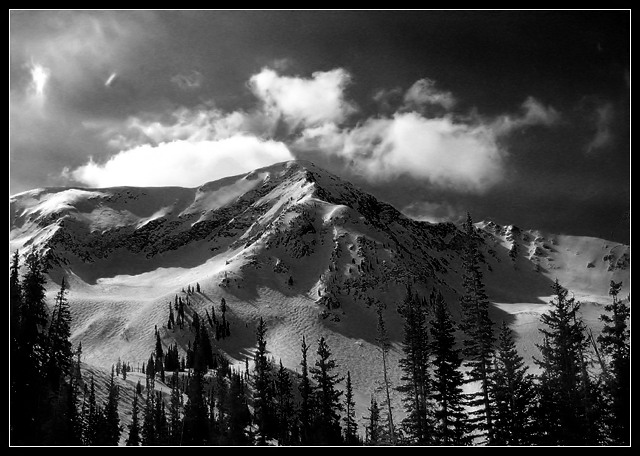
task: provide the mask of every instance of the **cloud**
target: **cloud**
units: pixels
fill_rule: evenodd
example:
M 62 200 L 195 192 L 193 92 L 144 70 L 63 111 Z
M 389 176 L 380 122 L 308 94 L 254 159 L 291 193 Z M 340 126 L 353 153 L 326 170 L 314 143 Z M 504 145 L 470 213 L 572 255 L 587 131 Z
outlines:
M 415 201 L 404 207 L 401 212 L 405 215 L 415 220 L 421 221 L 425 221 L 433 223 L 438 223 L 450 221 L 456 222 L 463 216 L 464 212 L 456 209 L 448 203 L 443 203 L 424 201 Z
M 204 79 L 203 75 L 199 72 L 195 70 L 185 73 L 180 73 L 175 75 L 171 78 L 171 82 L 177 85 L 180 89 L 185 90 L 193 90 L 201 87 Z
M 520 108 L 521 114 L 517 115 L 503 115 L 492 121 L 492 127 L 498 135 L 505 135 L 522 128 L 536 126 L 545 126 L 549 127 L 558 123 L 561 119 L 560 113 L 551 106 L 545 106 L 533 97 L 528 97 L 522 104 Z
M 250 112 L 241 111 L 225 112 L 219 109 L 204 104 L 193 108 L 180 107 L 167 114 L 142 113 L 138 115 L 129 117 L 123 121 L 104 120 L 100 121 L 87 121 L 83 122 L 84 127 L 99 132 L 111 149 L 119 151 L 129 149 L 146 144 L 157 145 L 163 142 L 170 142 L 180 140 L 192 142 L 211 141 L 227 138 L 241 134 L 263 138 L 269 138 L 275 126 L 276 119 L 271 118 L 258 109 Z
M 428 119 L 414 112 L 396 114 L 391 118 L 370 119 L 349 131 L 342 131 L 333 124 L 305 131 L 296 145 L 306 151 L 318 149 L 344 157 L 353 171 L 372 181 L 389 181 L 405 175 L 420 180 L 425 180 L 438 187 L 464 191 L 483 191 L 501 180 L 503 172 L 503 152 L 499 147 L 491 130 L 484 125 L 468 125 L 454 122 L 451 117 Z
M 144 145 L 116 154 L 105 163 L 99 164 L 92 161 L 72 171 L 66 170 L 65 173 L 77 181 L 93 187 L 130 186 L 172 186 L 195 187 L 226 176 L 238 174 L 275 163 L 289 160 L 293 158 L 285 144 L 269 140 L 263 141 L 253 137 L 239 135 L 215 141 L 190 142 L 181 140 L 165 143 L 161 143 L 156 146 Z
M 404 96 L 405 105 L 410 108 L 419 108 L 425 106 L 438 106 L 448 111 L 452 109 L 456 105 L 457 101 L 451 92 L 441 90 L 437 89 L 435 81 L 425 78 L 417 81 L 408 89 Z
M 50 76 L 50 70 L 39 64 L 32 62 L 30 70 L 32 81 L 30 88 L 36 97 L 44 97 L 44 93 L 45 87 Z
M 351 77 L 348 72 L 340 68 L 324 72 L 314 72 L 311 78 L 281 76 L 275 71 L 265 67 L 261 72 L 250 77 L 249 86 L 255 95 L 263 102 L 265 110 L 275 117 L 281 115 L 290 126 L 295 127 L 300 125 L 313 127 L 327 122 L 341 123 L 351 114 L 356 111 L 355 106 L 345 99 L 344 89 L 351 81 Z
M 113 72 L 107 79 L 105 82 L 105 86 L 108 87 L 109 87 L 113 84 L 117 77 L 117 73 Z
M 595 123 L 596 131 L 592 139 L 587 145 L 585 149 L 587 153 L 593 153 L 608 148 L 613 142 L 614 136 L 611 130 L 612 123 L 614 116 L 614 111 L 611 103 L 602 103 L 595 109 Z
M 460 192 L 483 193 L 504 179 L 508 153 L 501 140 L 516 130 L 535 125 L 551 126 L 559 121 L 560 115 L 554 108 L 545 106 L 530 96 L 524 101 L 517 115 L 503 115 L 496 118 L 483 118 L 477 115 L 460 116 L 445 112 L 438 115 L 425 116 L 422 112 L 411 111 L 407 112 L 400 108 L 391 116 L 371 118 L 351 129 L 341 128 L 333 122 L 305 129 L 293 145 L 293 149 L 307 155 L 319 151 L 343 158 L 350 169 L 371 182 L 387 182 L 406 176 L 428 183 L 435 187 Z M 407 93 L 414 102 L 437 104 L 442 108 L 456 105 L 453 96 L 440 96 L 431 81 L 424 79 L 415 84 Z

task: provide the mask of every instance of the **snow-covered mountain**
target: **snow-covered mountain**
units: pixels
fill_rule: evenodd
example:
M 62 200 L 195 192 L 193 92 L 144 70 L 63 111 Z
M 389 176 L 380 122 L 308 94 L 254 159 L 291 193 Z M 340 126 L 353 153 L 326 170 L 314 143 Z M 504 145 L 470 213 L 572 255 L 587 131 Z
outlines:
M 390 206 L 309 162 L 291 161 L 209 183 L 197 188 L 47 188 L 24 192 L 10 198 L 10 256 L 17 248 L 23 256 L 34 250 L 42 253 L 50 264 L 50 291 L 54 294 L 63 274 L 70 281 L 74 344 L 82 341 L 85 363 L 107 368 L 119 358 L 135 364 L 146 360 L 154 347 L 154 325 L 167 345 L 176 341 L 184 349 L 193 334 L 166 329 L 169 303 L 188 286 L 200 285 L 202 292 L 189 295 L 191 310 L 202 314 L 225 298 L 232 337 L 216 342 L 218 349 L 240 364 L 253 351 L 255 325 L 261 316 L 267 323 L 268 350 L 287 367 L 296 370 L 300 359 L 300 341 L 303 335 L 313 342 L 324 335 L 343 372 L 350 370 L 361 417 L 382 374 L 375 343 L 376 329 L 375 299 L 385 303 L 387 324 L 394 347 L 391 354 L 391 377 L 399 385 L 398 357 L 403 324 L 396 310 L 404 295 L 406 284 L 425 297 L 430 289 L 437 286 L 448 300 L 454 316 L 459 316 L 458 300 L 461 289 L 462 239 L 460 228 L 451 223 L 434 224 L 412 220 Z M 481 221 L 476 225 L 485 261 L 483 270 L 495 322 L 506 320 L 519 335 L 518 344 L 527 361 L 536 353 L 539 315 L 548 309 L 552 282 L 557 278 L 582 301 L 585 321 L 597 331 L 610 280 L 624 281 L 623 296 L 629 292 L 629 247 L 595 238 L 554 235 Z

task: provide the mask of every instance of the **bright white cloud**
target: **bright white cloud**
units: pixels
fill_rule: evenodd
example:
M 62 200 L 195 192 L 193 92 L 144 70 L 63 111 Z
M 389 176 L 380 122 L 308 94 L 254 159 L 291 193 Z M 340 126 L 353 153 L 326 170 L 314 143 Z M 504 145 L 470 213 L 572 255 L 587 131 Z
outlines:
M 404 98 L 405 104 L 409 107 L 420 107 L 426 105 L 439 106 L 447 110 L 451 109 L 456 105 L 456 100 L 452 93 L 447 91 L 443 91 L 436 88 L 436 84 L 433 80 L 426 78 L 417 81 L 406 91 Z
M 404 175 L 427 181 L 439 187 L 465 191 L 483 191 L 502 179 L 503 171 L 503 154 L 490 130 L 483 126 L 472 126 L 456 123 L 449 117 L 426 119 L 415 112 L 395 114 L 392 118 L 380 119 L 371 119 L 343 136 L 344 140 L 342 149 L 338 149 L 338 153 L 349 159 L 351 166 L 371 180 L 392 180 Z
M 253 92 L 265 104 L 265 110 L 275 116 L 282 115 L 289 125 L 294 126 L 303 125 L 312 127 L 328 122 L 341 123 L 351 114 L 356 111 L 354 105 L 345 99 L 344 90 L 351 80 L 349 73 L 340 68 L 325 72 L 315 72 L 310 79 L 298 77 L 281 76 L 272 69 L 264 68 L 261 72 L 251 77 L 249 84 Z
M 172 186 L 195 187 L 226 176 L 248 172 L 254 169 L 289 160 L 293 158 L 287 147 L 283 143 L 269 140 L 262 141 L 254 137 L 244 136 L 234 136 L 229 138 L 213 141 L 192 142 L 188 141 L 176 141 L 158 144 L 157 146 L 145 145 L 121 152 L 112 157 L 105 164 L 98 164 L 92 161 L 74 170 L 66 173 L 79 182 L 94 187 L 129 186 Z
M 387 181 L 407 176 L 426 181 L 437 187 L 464 192 L 483 192 L 504 179 L 507 152 L 501 144 L 501 139 L 518 129 L 534 125 L 554 125 L 561 117 L 552 107 L 546 107 L 533 98 L 529 98 L 521 105 L 521 114 L 500 116 L 496 119 L 483 119 L 476 116 L 461 118 L 446 113 L 428 118 L 417 112 L 397 112 L 391 117 L 370 118 L 353 129 L 343 129 L 332 123 L 305 129 L 294 145 L 298 151 L 309 153 L 319 150 L 344 158 L 353 171 L 372 181 Z M 427 96 L 434 84 L 420 83 L 414 94 L 422 94 L 421 103 L 439 102 L 441 107 L 454 105 L 453 98 L 436 96 L 429 101 Z

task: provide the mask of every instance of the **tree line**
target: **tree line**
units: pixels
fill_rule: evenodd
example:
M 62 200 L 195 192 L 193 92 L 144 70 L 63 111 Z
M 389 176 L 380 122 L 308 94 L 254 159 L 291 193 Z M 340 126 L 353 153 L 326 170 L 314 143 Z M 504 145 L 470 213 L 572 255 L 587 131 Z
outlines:
M 187 359 L 178 360 L 177 344 L 164 350 L 156 327 L 156 347 L 146 364 L 145 388 L 138 381 L 132 404 L 132 421 L 126 430 L 117 422 L 118 394 L 113 368 L 107 401 L 101 406 L 95 403 L 94 384 L 86 388 L 82 404 L 78 399 L 81 374 L 69 341 L 70 316 L 64 279 L 49 318 L 44 301 L 44 270 L 33 255 L 26 259 L 26 274 L 19 280 L 17 251 L 11 269 L 11 443 L 16 444 L 117 444 L 122 431 L 127 445 L 593 445 L 630 445 L 630 380 L 629 307 L 619 296 L 622 283 L 610 282 L 611 303 L 604 308 L 602 333 L 595 339 L 580 316 L 580 304 L 556 280 L 550 310 L 541 316 L 539 354 L 533 358 L 540 372 L 532 375 L 518 352 L 512 331 L 504 321 L 498 330 L 489 316 L 489 301 L 484 287 L 478 237 L 469 216 L 464 226 L 465 244 L 460 323 L 455 322 L 443 295 L 434 287 L 428 297 L 421 297 L 409 287 L 397 310 L 404 319 L 400 385 L 392 385 L 387 374 L 390 347 L 381 305 L 377 305 L 380 364 L 384 386 L 381 398 L 372 393 L 366 416 L 357 417 L 351 373 L 341 371 L 325 337 L 315 342 L 315 358 L 311 361 L 306 336 L 301 339 L 299 373 L 290 372 L 268 355 L 266 324 L 261 318 L 256 329 L 256 348 L 251 369 L 247 359 L 243 372 L 233 368 L 213 347 L 210 329 L 218 340 L 226 325 L 224 302 L 221 319 L 207 312 L 206 320 L 193 313 L 194 340 L 187 349 Z M 394 389 L 402 395 L 403 419 L 397 422 L 389 395 Z M 168 318 L 173 326 L 183 327 L 184 317 L 173 320 L 173 308 L 180 315 L 180 300 L 176 300 Z M 154 388 L 157 379 L 171 387 L 169 395 Z M 130 369 L 120 367 L 124 379 Z

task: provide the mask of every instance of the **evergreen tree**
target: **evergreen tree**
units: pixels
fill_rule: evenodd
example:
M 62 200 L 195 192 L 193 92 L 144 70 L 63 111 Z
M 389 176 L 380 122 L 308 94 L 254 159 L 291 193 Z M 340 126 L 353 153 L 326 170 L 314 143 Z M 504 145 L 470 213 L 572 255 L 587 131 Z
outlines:
M 380 444 L 382 433 L 382 427 L 380 423 L 380 409 L 373 395 L 372 394 L 369 410 L 369 416 L 363 418 L 366 420 L 365 433 L 365 445 L 375 446 Z
M 416 295 L 412 294 L 411 289 L 407 287 L 407 292 L 403 304 L 400 309 L 404 320 L 404 336 L 402 346 L 404 357 L 398 362 L 403 372 L 401 379 L 403 384 L 396 389 L 403 394 L 403 401 L 407 415 L 402 423 L 402 427 L 413 443 L 424 445 L 429 442 L 431 424 L 428 417 L 428 401 L 430 382 L 428 368 L 429 364 L 428 335 L 426 323 L 426 310 Z
M 266 356 L 266 325 L 261 317 L 256 331 L 257 349 L 254 355 L 254 412 L 256 423 L 258 428 L 259 444 L 265 445 L 267 438 L 273 436 L 274 430 L 274 410 L 272 384 L 271 365 Z
M 181 399 L 181 393 L 178 387 L 179 376 L 177 370 L 175 370 L 171 379 L 171 390 L 169 414 L 169 425 L 170 443 L 174 445 L 180 445 L 182 434 L 182 422 L 180 417 Z
M 438 445 L 461 445 L 466 443 L 466 415 L 464 409 L 464 397 L 462 387 L 464 381 L 460 367 L 461 363 L 460 350 L 456 348 L 455 328 L 446 304 L 440 292 L 432 292 L 430 299 L 433 315 L 430 321 L 431 341 L 429 345 L 429 350 L 433 357 L 432 363 L 433 369 L 432 388 L 431 399 L 435 402 L 434 419 L 434 443 Z
M 188 399 L 184 411 L 183 436 L 182 440 L 183 444 L 192 445 L 206 445 L 208 442 L 208 411 L 205 401 L 204 382 L 205 384 L 204 376 L 207 370 L 205 357 L 203 351 L 199 349 L 194 352 L 193 371 L 187 389 L 187 393 Z
M 115 378 L 114 369 L 112 366 L 110 381 L 108 388 L 108 393 L 107 402 L 104 408 L 105 412 L 106 426 L 104 430 L 106 438 L 106 445 L 118 445 L 121 432 L 121 427 L 119 423 L 118 407 L 119 397 L 119 388 L 115 383 Z
M 246 431 L 247 426 L 251 423 L 251 415 L 247 403 L 245 389 L 240 374 L 234 373 L 231 378 L 228 399 L 228 404 L 227 408 L 229 412 L 228 427 L 228 437 L 230 442 L 235 445 L 245 445 L 249 444 L 249 440 Z
M 298 420 L 300 424 L 300 440 L 303 445 L 309 444 L 311 437 L 311 426 L 313 419 L 313 404 L 312 389 L 308 369 L 308 362 L 307 360 L 309 347 L 306 343 L 305 336 L 303 336 L 301 346 L 302 358 L 300 363 L 301 367 L 300 381 L 298 387 L 301 399 L 298 412 Z
M 156 445 L 160 446 L 169 444 L 169 434 L 168 423 L 166 417 L 165 405 L 161 395 L 161 391 L 156 391 L 156 396 L 154 412 L 154 425 L 156 437 Z
M 146 391 L 146 397 L 141 436 L 141 444 L 144 446 L 152 446 L 156 445 L 156 435 L 155 422 L 154 409 L 155 409 L 153 389 L 147 386 Z
M 82 417 L 78 412 L 79 392 L 79 386 L 82 379 L 78 360 L 77 370 L 70 377 L 68 388 L 66 414 L 66 418 L 68 434 L 66 441 L 66 444 L 75 446 L 82 445 L 82 434 L 83 430 Z
M 169 303 L 169 315 L 167 324 L 167 328 L 170 329 L 174 328 L 175 326 L 175 319 L 173 311 L 173 309 L 170 302 Z
M 291 444 L 291 437 L 293 424 L 293 409 L 292 382 L 287 371 L 284 368 L 281 360 L 279 366 L 275 381 L 275 402 L 276 414 L 278 425 L 278 440 L 280 444 L 287 445 Z
M 579 314 L 580 303 L 568 297 L 568 291 L 557 282 L 553 285 L 554 297 L 551 303 L 552 309 L 540 317 L 544 327 L 539 330 L 544 338 L 544 344 L 538 345 L 542 358 L 534 360 L 542 369 L 540 392 L 540 404 L 545 407 L 542 411 L 546 416 L 546 429 L 540 429 L 540 443 L 555 445 L 582 445 L 597 444 L 600 438 L 595 425 L 597 420 L 593 406 L 593 386 L 586 372 L 586 362 L 584 354 L 588 347 L 584 324 Z
M 485 436 L 487 443 L 492 443 L 493 433 L 492 415 L 493 401 L 490 388 L 495 340 L 493 333 L 493 324 L 488 313 L 489 301 L 484 288 L 483 277 L 480 267 L 482 259 L 477 243 L 474 225 L 468 213 L 464 228 L 466 236 L 466 241 L 463 266 L 464 270 L 463 281 L 464 293 L 461 299 L 461 306 L 463 313 L 461 327 L 466 336 L 463 342 L 463 352 L 469 372 L 468 382 L 478 382 L 480 389 L 467 395 L 467 404 L 472 410 L 469 415 L 469 423 L 480 436 Z
M 131 422 L 129 426 L 129 432 L 128 437 L 126 441 L 126 446 L 139 446 L 140 442 L 140 431 L 138 417 L 139 410 L 138 403 L 138 394 L 134 392 L 134 396 L 132 408 L 132 418 Z
M 389 436 L 392 443 L 396 444 L 396 436 L 393 418 L 393 414 L 390 396 L 390 382 L 388 376 L 388 367 L 387 362 L 388 352 L 391 346 L 389 341 L 383 316 L 383 304 L 379 302 L 376 307 L 377 318 L 377 334 L 376 341 L 381 352 L 382 357 L 383 379 L 386 399 L 388 428 L 389 428 Z
M 60 290 L 56 296 L 54 308 L 52 315 L 52 320 L 49 326 L 48 337 L 47 375 L 50 385 L 56 390 L 65 375 L 69 374 L 71 369 L 73 354 L 72 345 L 70 341 L 71 331 L 70 332 L 71 317 L 69 305 L 66 296 L 67 288 L 65 279 L 63 277 Z
M 155 358 L 158 364 L 156 368 L 158 372 L 164 356 L 164 351 L 162 345 L 161 339 L 158 331 L 156 331 Z
M 343 379 L 337 374 L 332 373 L 337 367 L 336 361 L 332 358 L 332 354 L 323 336 L 318 343 L 317 356 L 314 367 L 309 370 L 316 384 L 314 395 L 317 401 L 317 412 L 315 427 L 319 444 L 332 445 L 338 445 L 342 443 L 341 439 L 340 414 L 343 408 L 340 398 L 344 392 L 337 390 L 337 386 Z
M 92 446 L 104 444 L 105 440 L 104 435 L 105 435 L 103 426 L 104 426 L 106 420 L 103 411 L 96 402 L 95 391 L 95 384 L 94 379 L 92 376 L 90 387 L 89 399 L 84 440 L 86 445 Z
M 353 389 L 351 380 L 350 371 L 347 371 L 346 385 L 345 400 L 344 405 L 345 415 L 343 419 L 344 423 L 344 441 L 346 445 L 355 445 L 359 444 L 357 433 L 357 424 L 355 420 L 355 403 Z
M 497 354 L 495 360 L 495 368 L 491 387 L 495 399 L 494 440 L 494 445 L 526 445 L 531 444 L 532 428 L 534 418 L 533 414 L 535 403 L 535 387 L 532 376 L 527 373 L 528 368 L 517 351 L 512 332 L 505 322 L 503 322 L 499 338 Z
M 30 254 L 25 261 L 27 269 L 22 282 L 22 300 L 23 308 L 20 313 L 21 321 L 20 327 L 21 331 L 20 337 L 21 345 L 27 354 L 29 374 L 39 377 L 43 376 L 43 367 L 46 361 L 47 343 L 44 331 L 48 322 L 46 303 L 46 288 L 45 268 L 38 254 Z
M 609 293 L 612 297 L 612 303 L 603 308 L 608 314 L 601 315 L 600 319 L 605 323 L 598 340 L 602 351 L 608 360 L 608 364 L 604 366 L 604 393 L 607 403 L 606 423 L 608 427 L 609 440 L 612 445 L 630 445 L 630 406 L 631 402 L 630 389 L 630 332 L 627 322 L 630 316 L 630 309 L 623 301 L 617 298 L 623 283 L 611 281 Z

